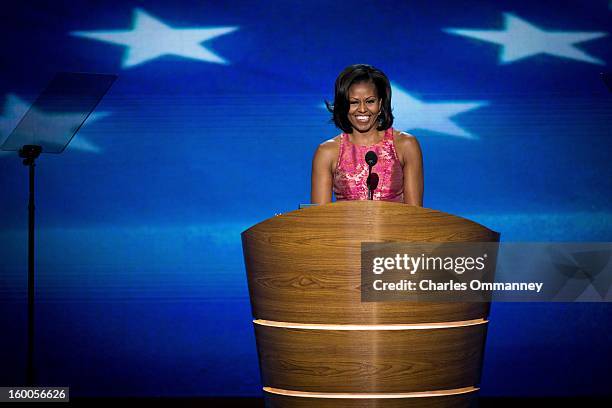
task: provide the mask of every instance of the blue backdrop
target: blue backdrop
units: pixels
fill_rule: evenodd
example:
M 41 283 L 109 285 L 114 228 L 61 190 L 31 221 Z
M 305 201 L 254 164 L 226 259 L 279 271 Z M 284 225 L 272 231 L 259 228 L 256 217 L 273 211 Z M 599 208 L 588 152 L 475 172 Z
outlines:
M 296 1 L 185 1 L 21 2 L 4 6 L 1 26 L 0 139 L 4 139 L 56 71 L 117 72 L 119 79 L 62 156 L 42 156 L 37 167 L 38 272 L 37 361 L 41 384 L 71 385 L 73 395 L 155 396 L 218 395 L 260 396 L 260 382 L 239 233 L 253 224 L 308 201 L 311 156 L 319 143 L 338 134 L 322 104 L 333 97 L 334 77 L 348 64 L 367 63 L 380 67 L 392 79 L 395 128 L 413 133 L 422 145 L 425 167 L 425 206 L 470 218 L 498 231 L 504 241 L 612 241 L 611 95 L 599 77 L 612 63 L 612 10 L 607 1 L 322 1 Z M 612 324 L 611 304 L 493 304 L 485 360 L 481 395 L 599 395 L 609 393 Z M 27 170 L 14 155 L 0 152 L 0 386 L 21 384 L 25 368 Z

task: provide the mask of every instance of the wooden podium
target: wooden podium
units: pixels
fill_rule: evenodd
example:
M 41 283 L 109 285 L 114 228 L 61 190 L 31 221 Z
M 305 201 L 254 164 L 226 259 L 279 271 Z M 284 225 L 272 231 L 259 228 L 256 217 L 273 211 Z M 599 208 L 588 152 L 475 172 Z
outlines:
M 241 233 L 266 407 L 469 407 L 476 401 L 482 366 L 490 303 L 361 302 L 361 281 L 360 256 L 361 242 L 499 242 L 499 234 L 471 221 L 438 211 L 396 203 L 377 201 L 348 201 L 307 208 L 273 217 Z

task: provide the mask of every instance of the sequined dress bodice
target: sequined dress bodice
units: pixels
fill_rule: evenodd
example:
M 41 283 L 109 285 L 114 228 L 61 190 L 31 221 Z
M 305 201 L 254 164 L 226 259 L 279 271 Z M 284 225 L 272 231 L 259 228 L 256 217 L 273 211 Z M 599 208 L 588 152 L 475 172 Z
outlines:
M 341 136 L 338 160 L 336 168 L 333 174 L 333 190 L 337 200 L 367 200 L 368 196 L 367 180 L 368 174 L 368 166 L 365 161 L 366 152 L 374 151 L 378 157 L 378 162 L 372 167 L 372 172 L 378 174 L 379 178 L 378 187 L 374 190 L 373 199 L 378 200 L 403 202 L 403 170 L 395 149 L 393 137 L 393 128 L 388 128 L 380 142 L 371 146 L 362 146 L 353 144 L 349 139 L 349 135 L 344 132 Z

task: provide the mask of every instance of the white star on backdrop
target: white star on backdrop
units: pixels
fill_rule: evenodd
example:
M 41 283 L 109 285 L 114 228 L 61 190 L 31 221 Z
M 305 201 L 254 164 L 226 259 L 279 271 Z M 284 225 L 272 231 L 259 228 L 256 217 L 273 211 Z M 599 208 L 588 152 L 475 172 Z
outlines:
M 239 27 L 191 28 L 172 28 L 141 9 L 134 9 L 133 29 L 128 30 L 90 31 L 77 31 L 70 33 L 73 35 L 107 42 L 122 45 L 128 47 L 123 58 L 122 68 L 130 68 L 161 56 L 168 55 L 174 55 L 209 62 L 224 64 L 229 63 L 200 43 L 237 30 Z
M 488 104 L 486 101 L 428 102 L 424 102 L 411 95 L 396 84 L 392 83 L 392 102 L 393 114 L 395 118 L 394 123 L 395 128 L 406 131 L 417 129 L 426 130 L 468 139 L 478 139 L 478 137 L 456 124 L 451 118 L 462 113 L 477 109 Z
M 20 98 L 13 94 L 7 94 L 3 113 L 0 117 L 0 145 L 3 143 L 31 106 Z M 56 124 L 55 128 L 50 130 L 59 133 L 64 134 L 74 130 L 66 127 L 66 123 L 74 123 L 74 121 L 79 119 L 83 115 L 70 113 L 51 113 L 39 111 L 34 111 L 33 121 L 47 127 L 47 124 L 52 123 Z M 101 149 L 93 143 L 77 134 L 70 143 L 67 149 L 84 151 L 94 153 L 100 153 Z M 88 124 L 110 115 L 108 112 L 94 112 L 88 118 L 80 131 Z M 0 152 L 4 154 L 9 152 Z
M 503 64 L 509 63 L 540 54 L 545 54 L 597 64 L 605 65 L 605 62 L 586 53 L 575 46 L 574 44 L 602 37 L 609 34 L 605 32 L 552 31 L 545 31 L 510 13 L 504 13 L 504 30 L 480 30 L 453 28 L 443 29 L 447 33 L 469 37 L 502 45 L 499 56 L 499 62 Z

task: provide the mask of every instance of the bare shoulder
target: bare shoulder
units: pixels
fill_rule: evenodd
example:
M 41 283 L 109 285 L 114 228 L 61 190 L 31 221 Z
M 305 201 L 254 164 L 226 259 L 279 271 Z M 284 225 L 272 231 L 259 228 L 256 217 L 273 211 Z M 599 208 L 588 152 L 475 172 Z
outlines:
M 315 155 L 320 156 L 327 158 L 335 158 L 338 154 L 340 143 L 340 135 L 335 137 L 327 140 L 320 144 L 317 149 Z
M 421 151 L 419 143 L 415 136 L 406 132 L 402 132 L 394 129 L 394 143 L 399 155 L 406 157 L 414 157 L 415 155 L 419 156 L 421 155 Z
M 419 144 L 415 136 L 411 134 L 406 132 L 402 132 L 394 129 L 394 141 L 396 145 L 414 146 Z

